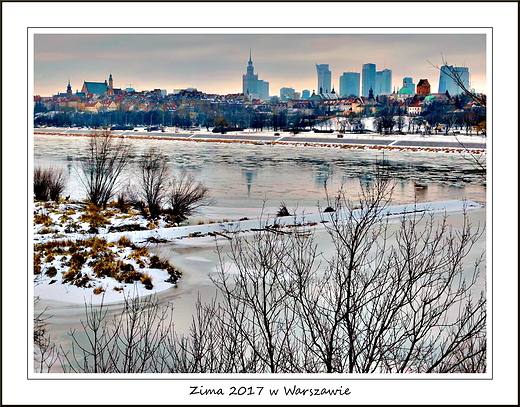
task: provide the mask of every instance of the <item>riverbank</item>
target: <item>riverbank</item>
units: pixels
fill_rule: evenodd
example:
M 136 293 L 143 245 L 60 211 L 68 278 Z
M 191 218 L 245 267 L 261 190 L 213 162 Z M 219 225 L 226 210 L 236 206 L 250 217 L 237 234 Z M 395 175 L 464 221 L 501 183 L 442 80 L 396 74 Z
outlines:
M 206 130 L 188 131 L 171 128 L 166 128 L 165 131 L 148 131 L 141 129 L 130 131 L 116 130 L 109 132 L 115 137 L 134 139 L 185 141 L 208 143 L 237 143 L 261 145 L 300 145 L 314 147 L 321 147 L 349 149 L 364 149 L 410 151 L 421 151 L 454 152 L 466 151 L 472 154 L 480 154 L 485 153 L 487 145 L 485 136 L 455 134 L 449 135 L 397 134 L 383 135 L 371 132 L 365 133 L 349 133 L 341 134 L 337 132 L 327 133 L 301 132 L 296 133 L 268 131 L 245 131 L 229 132 L 225 134 L 211 132 Z M 66 128 L 47 128 L 34 128 L 34 135 L 43 135 L 89 137 L 95 134 L 100 134 L 102 130 Z

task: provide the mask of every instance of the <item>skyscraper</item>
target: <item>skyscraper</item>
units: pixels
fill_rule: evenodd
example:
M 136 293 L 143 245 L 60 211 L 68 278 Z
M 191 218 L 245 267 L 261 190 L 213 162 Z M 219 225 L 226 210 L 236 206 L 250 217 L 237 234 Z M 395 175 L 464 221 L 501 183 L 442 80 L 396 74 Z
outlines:
M 283 98 L 285 95 L 296 92 L 294 88 L 282 87 L 280 90 L 280 98 Z
M 391 87 L 392 81 L 392 71 L 389 69 L 384 69 L 384 70 L 376 72 L 376 86 L 374 90 L 374 95 L 378 95 L 386 93 L 388 94 L 392 91 Z
M 367 63 L 362 66 L 362 96 L 368 96 L 371 88 L 375 94 L 376 87 L 376 65 L 372 63 Z
M 453 78 L 455 76 L 460 79 L 464 86 L 469 90 L 469 78 L 470 76 L 468 67 L 458 67 L 443 65 L 440 70 L 439 84 L 439 88 L 438 92 L 441 93 L 449 92 L 450 96 L 454 96 L 463 93 L 462 88 L 457 84 Z
M 330 93 L 332 89 L 331 82 L 331 72 L 329 69 L 329 64 L 316 64 L 317 73 L 318 79 L 318 93 Z
M 264 81 L 258 79 L 258 75 L 254 73 L 254 69 L 250 50 L 250 57 L 248 63 L 247 70 L 245 75 L 243 75 L 243 93 L 249 95 L 253 98 L 265 99 L 269 97 L 269 82 Z
M 269 82 L 263 80 L 259 80 L 260 92 L 260 98 L 263 99 L 267 99 L 270 97 L 269 94 Z
M 361 75 L 357 72 L 344 72 L 342 76 L 340 76 L 339 81 L 339 92 L 340 96 L 346 96 L 351 95 L 360 96 L 360 79 Z
M 248 63 L 247 70 L 245 75 L 243 75 L 243 94 L 249 94 L 253 95 L 258 93 L 258 75 L 254 74 L 254 70 L 253 63 L 251 57 L 251 50 L 250 53 L 250 57 Z

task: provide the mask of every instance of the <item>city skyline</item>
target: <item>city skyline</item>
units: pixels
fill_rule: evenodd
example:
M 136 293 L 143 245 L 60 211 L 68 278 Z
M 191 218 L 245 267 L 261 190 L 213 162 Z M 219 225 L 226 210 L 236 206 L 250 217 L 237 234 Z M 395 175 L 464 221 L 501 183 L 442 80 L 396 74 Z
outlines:
M 139 90 L 165 89 L 169 94 L 175 89 L 193 87 L 206 93 L 228 94 L 242 92 L 242 77 L 246 70 L 250 54 L 255 67 L 255 73 L 270 84 L 270 95 L 277 95 L 281 87 L 290 87 L 299 92 L 305 89 L 317 92 L 316 64 L 329 64 L 333 88 L 339 90 L 339 79 L 343 72 L 362 72 L 362 64 L 375 63 L 377 70 L 392 69 L 392 90 L 401 88 L 404 77 L 412 77 L 416 83 L 421 79 L 427 78 L 432 86 L 432 91 L 437 91 L 440 72 L 430 64 L 442 65 L 443 59 L 451 65 L 468 67 L 471 74 L 471 87 L 478 92 L 486 92 L 486 36 L 482 34 L 230 34 L 35 34 L 34 39 L 34 95 L 49 96 L 64 92 L 70 78 L 73 91 L 80 90 L 84 81 L 104 81 L 111 72 L 114 78 L 114 87 L 123 89 L 129 87 Z

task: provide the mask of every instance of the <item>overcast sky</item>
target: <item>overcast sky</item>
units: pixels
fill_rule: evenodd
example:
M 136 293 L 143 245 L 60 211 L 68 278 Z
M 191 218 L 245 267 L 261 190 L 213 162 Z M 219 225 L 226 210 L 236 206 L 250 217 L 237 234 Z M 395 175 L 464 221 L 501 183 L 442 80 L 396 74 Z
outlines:
M 133 87 L 137 90 L 165 89 L 169 93 L 178 88 L 194 87 L 204 92 L 222 94 L 242 92 L 242 76 L 245 72 L 251 49 L 255 71 L 259 78 L 270 83 L 270 95 L 279 95 L 280 87 L 291 87 L 300 92 L 304 89 L 317 90 L 317 78 L 315 64 L 329 64 L 334 88 L 339 91 L 339 77 L 346 71 L 361 72 L 363 63 L 375 63 L 377 71 L 386 68 L 393 70 L 392 88 L 401 88 L 403 76 L 411 76 L 416 84 L 420 79 L 427 78 L 432 86 L 432 92 L 438 92 L 439 73 L 429 62 L 441 65 L 443 57 L 450 65 L 467 66 L 470 70 L 472 86 L 477 92 L 486 91 L 486 39 L 485 34 L 255 34 L 34 34 L 34 94 L 46 96 L 65 91 L 69 77 L 73 91 L 80 90 L 84 81 L 102 82 L 112 73 L 115 88 Z

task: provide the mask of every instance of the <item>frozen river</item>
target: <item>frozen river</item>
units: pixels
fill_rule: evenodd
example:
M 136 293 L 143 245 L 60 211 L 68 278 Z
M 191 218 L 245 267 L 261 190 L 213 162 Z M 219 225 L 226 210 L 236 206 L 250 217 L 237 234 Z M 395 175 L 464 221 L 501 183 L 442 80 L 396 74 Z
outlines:
M 232 219 L 259 214 L 264 200 L 267 199 L 267 207 L 277 207 L 282 201 L 290 208 L 316 210 L 316 205 L 326 206 L 324 184 L 326 180 L 328 191 L 332 194 L 343 184 L 349 196 L 355 200 L 359 190 L 360 182 L 370 182 L 375 161 L 383 158 L 383 151 L 278 145 L 261 145 L 230 143 L 209 143 L 162 140 L 134 140 L 127 140 L 135 147 L 134 160 L 151 146 L 159 148 L 167 157 L 173 171 L 186 170 L 208 186 L 216 202 L 215 206 L 208 208 L 191 222 L 212 219 L 217 221 L 225 217 Z M 384 157 L 392 174 L 398 181 L 394 194 L 394 204 L 455 200 L 465 198 L 486 205 L 486 188 L 481 178 L 475 173 L 473 164 L 459 153 L 412 151 L 384 151 Z M 215 296 L 215 288 L 207 275 L 215 272 L 218 262 L 214 241 L 208 238 L 184 240 L 154 248 L 184 273 L 179 286 L 157 294 L 160 300 L 171 302 L 175 306 L 176 324 L 180 331 L 187 332 L 196 298 L 200 294 L 205 301 Z M 67 169 L 69 176 L 66 194 L 78 200 L 84 197 L 76 177 L 74 167 L 84 156 L 88 139 L 81 137 L 63 137 L 37 134 L 34 138 L 34 166 L 53 166 Z M 69 328 L 80 329 L 80 319 L 84 319 L 84 305 L 41 299 L 36 311 L 47 308 L 51 317 L 52 334 L 66 342 L 70 342 Z M 325 256 L 330 249 L 325 230 L 317 231 L 317 239 L 321 251 Z M 476 222 L 486 222 L 486 208 L 473 212 Z M 475 254 L 486 247 L 485 235 L 478 243 Z M 119 312 L 122 304 L 112 304 L 110 312 Z M 415 188 L 414 181 L 426 183 L 428 188 Z M 485 289 L 485 271 L 477 288 Z M 230 244 L 222 239 L 220 243 L 226 249 Z M 460 217 L 455 217 L 453 223 L 460 223 Z
M 486 189 L 471 162 L 459 152 L 393 151 L 346 149 L 281 145 L 260 145 L 233 143 L 218 143 L 160 140 L 127 140 L 135 147 L 135 158 L 152 146 L 157 147 L 168 157 L 171 168 L 175 171 L 186 170 L 208 186 L 216 202 L 216 208 L 211 208 L 205 213 L 210 214 L 218 208 L 260 208 L 265 198 L 268 206 L 277 206 L 283 200 L 289 208 L 294 206 L 315 208 L 318 202 L 325 204 L 324 184 L 326 180 L 329 193 L 333 194 L 343 184 L 349 196 L 355 199 L 359 190 L 360 181 L 369 181 L 376 160 L 386 159 L 392 175 L 400 181 L 394 193 L 394 200 L 396 204 L 413 202 L 416 198 L 419 202 L 438 201 L 467 198 L 483 204 L 486 200 Z M 88 139 L 81 137 L 63 137 L 47 135 L 37 135 L 34 139 L 34 165 L 53 165 L 66 168 L 70 176 L 66 194 L 75 199 L 81 199 L 85 196 L 79 187 L 74 167 L 84 156 Z M 414 186 L 415 181 L 426 183 L 429 187 L 419 189 Z

